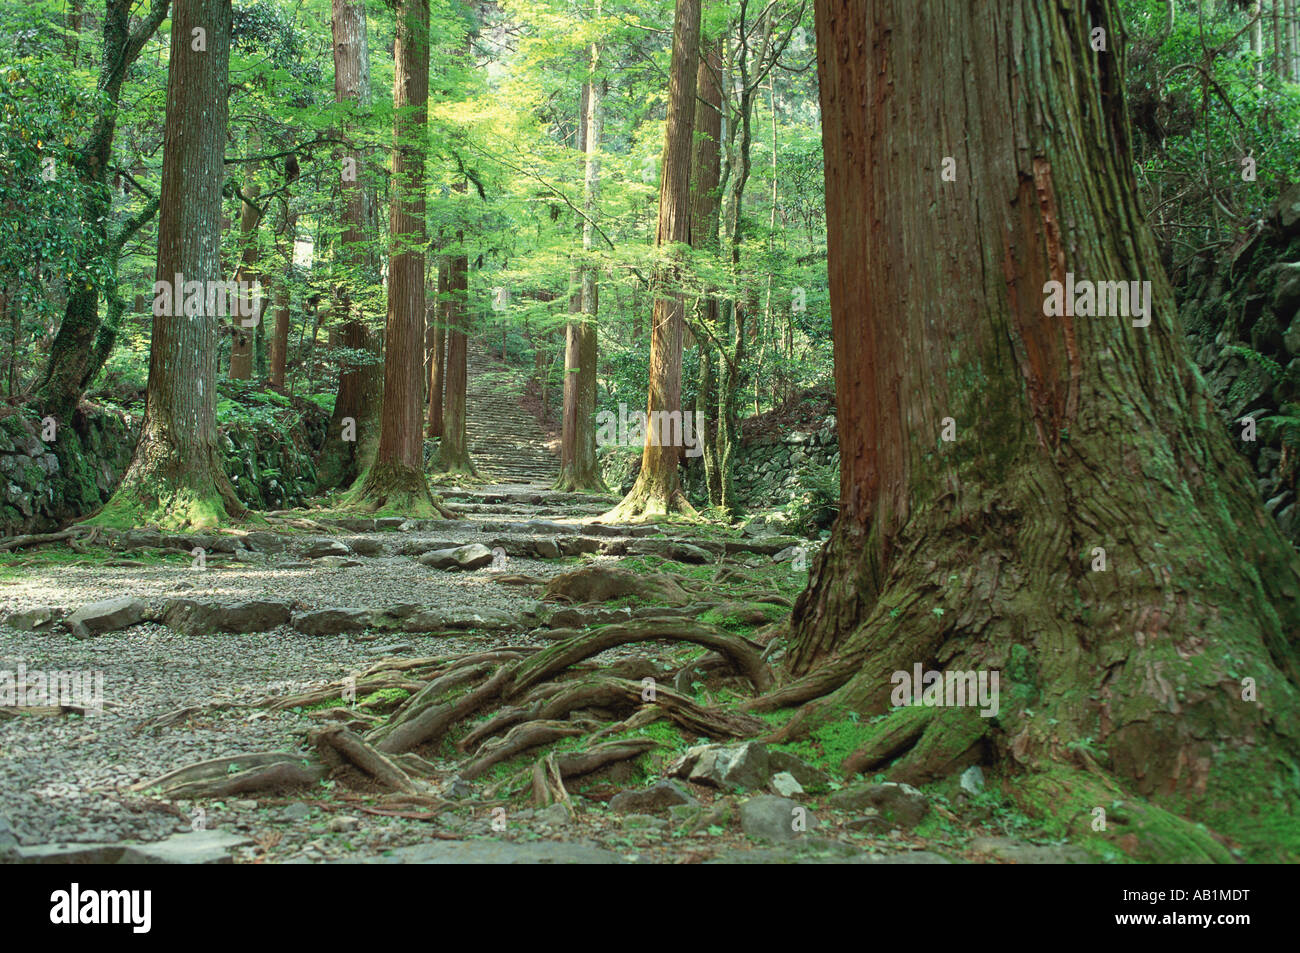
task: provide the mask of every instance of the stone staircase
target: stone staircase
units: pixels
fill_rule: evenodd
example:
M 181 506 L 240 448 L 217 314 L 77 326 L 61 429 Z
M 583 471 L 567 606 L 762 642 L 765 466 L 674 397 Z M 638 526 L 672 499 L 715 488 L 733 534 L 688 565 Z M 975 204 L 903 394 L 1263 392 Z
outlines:
M 519 403 L 524 381 L 523 372 L 500 363 L 481 342 L 469 341 L 467 349 L 467 432 L 471 457 L 480 476 L 503 484 L 526 484 L 549 488 L 560 474 L 558 454 L 547 447 L 552 440 L 531 412 Z

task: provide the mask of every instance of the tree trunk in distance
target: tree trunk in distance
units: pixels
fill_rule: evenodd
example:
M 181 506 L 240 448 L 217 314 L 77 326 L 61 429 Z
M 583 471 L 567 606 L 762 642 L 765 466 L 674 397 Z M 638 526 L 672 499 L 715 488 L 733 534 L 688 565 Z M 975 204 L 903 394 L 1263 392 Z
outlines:
M 426 435 L 430 438 L 441 438 L 444 427 L 444 388 L 447 334 L 446 323 L 446 297 L 449 285 L 448 267 L 445 256 L 439 256 L 437 273 L 436 298 L 430 313 L 432 324 L 433 345 L 430 366 L 428 404 L 428 421 Z
M 353 282 L 363 285 L 379 285 L 380 269 L 371 243 L 378 234 L 377 202 L 371 169 L 373 156 L 350 141 L 335 154 L 339 164 L 342 226 L 339 258 L 349 268 L 350 280 L 337 283 L 333 291 L 335 312 L 344 317 L 338 334 L 341 345 L 349 350 L 369 352 L 370 362 L 340 368 L 335 403 L 317 467 L 318 489 L 350 486 L 372 463 L 378 445 L 383 388 L 382 336 L 369 326 L 352 293 Z M 364 3 L 360 0 L 332 0 L 332 19 L 335 101 L 354 102 L 363 108 L 371 103 L 370 67 Z
M 447 316 L 447 331 L 443 431 L 436 468 L 443 472 L 477 476 L 469 453 L 466 429 L 467 342 L 468 318 L 467 300 L 468 282 L 468 257 L 463 253 L 463 234 L 457 231 L 456 240 L 459 252 L 451 256 L 449 262 Z M 458 191 L 466 191 L 467 183 L 461 182 L 452 187 Z
M 283 272 L 274 282 L 274 323 L 271 336 L 270 352 L 269 385 L 278 390 L 284 390 L 286 382 L 287 354 L 291 320 L 291 281 L 293 270 L 297 217 L 296 213 L 290 212 L 285 223 L 285 240 L 281 243 L 281 252 L 284 258 Z
M 573 492 L 607 492 L 597 461 L 594 420 L 596 399 L 598 348 L 597 337 L 598 289 L 596 268 L 586 258 L 593 250 L 595 232 L 593 223 L 598 214 L 599 186 L 599 152 L 603 126 L 602 99 L 602 81 L 595 74 L 599 66 L 599 45 L 592 43 L 589 73 L 590 79 L 584 88 L 585 111 L 580 146 L 584 154 L 584 214 L 581 231 L 584 260 L 579 270 L 578 320 L 568 322 L 566 332 L 565 375 L 561 467 L 554 489 Z
M 684 298 L 676 286 L 679 270 L 670 263 L 657 270 L 651 326 L 647 431 L 640 472 L 629 495 L 603 519 L 614 522 L 652 519 L 675 513 L 690 517 L 697 515 L 680 487 L 678 462 L 680 453 L 681 389 Z M 679 247 L 690 242 L 690 166 L 693 143 L 697 65 L 699 60 L 700 0 L 677 0 L 675 17 L 656 247 L 676 256 Z M 673 446 L 672 415 L 676 414 L 678 446 Z
M 719 250 L 721 150 L 722 90 L 719 79 L 722 67 L 721 40 L 708 45 L 698 64 L 694 152 L 692 160 L 691 243 L 693 247 L 716 254 Z M 702 333 L 696 334 L 699 350 L 699 377 L 697 391 L 697 406 L 702 413 L 703 429 L 694 436 L 702 442 L 702 457 L 710 506 L 719 507 L 723 503 L 717 425 L 719 406 L 716 335 L 720 333 L 718 299 L 713 293 L 701 296 L 697 306 L 696 323 Z
M 240 231 L 239 246 L 241 251 L 240 264 L 236 277 L 236 281 L 255 281 L 258 277 L 259 250 L 257 233 L 261 215 L 257 207 L 241 199 L 239 222 Z M 253 366 L 255 329 L 243 325 L 243 314 L 232 315 L 230 328 L 232 340 L 229 376 L 231 380 L 248 380 L 252 378 Z M 260 194 L 260 186 L 256 185 L 252 163 L 247 167 L 242 191 L 247 199 L 255 201 Z M 259 312 L 257 321 L 260 326 L 262 316 Z M 256 137 L 250 137 L 251 142 L 257 143 Z

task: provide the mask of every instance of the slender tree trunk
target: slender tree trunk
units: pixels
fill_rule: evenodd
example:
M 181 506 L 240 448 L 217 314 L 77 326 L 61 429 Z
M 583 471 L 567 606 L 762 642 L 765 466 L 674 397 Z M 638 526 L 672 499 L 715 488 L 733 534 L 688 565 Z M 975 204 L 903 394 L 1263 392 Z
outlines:
M 468 288 L 468 255 L 458 253 L 449 258 L 447 317 L 448 333 L 446 354 L 443 435 L 439 446 L 438 469 L 444 472 L 477 475 L 469 454 L 466 427 L 467 350 L 468 314 L 467 294 Z M 457 231 L 456 240 L 458 249 L 463 249 L 463 234 Z M 465 191 L 467 184 L 463 182 L 456 185 L 457 191 Z
M 1293 83 L 1300 83 L 1300 8 L 1297 8 L 1296 0 L 1286 0 L 1287 28 L 1287 48 L 1290 49 L 1291 57 L 1290 73 L 1287 78 Z
M 702 53 L 697 69 L 696 129 L 692 171 L 691 243 L 693 247 L 717 255 L 719 251 L 721 148 L 722 129 L 721 44 L 719 40 Z M 697 407 L 702 415 L 703 431 L 695 436 L 702 442 L 706 484 L 710 505 L 717 507 L 722 505 L 722 485 L 718 447 L 718 416 L 719 406 L 716 335 L 720 332 L 718 300 L 712 293 L 699 297 L 696 318 L 699 365 Z
M 1252 0 L 1250 11 L 1252 19 L 1249 32 L 1251 53 L 1257 58 L 1254 68 L 1259 81 L 1256 88 L 1262 88 L 1262 81 L 1264 73 L 1263 44 L 1263 13 L 1261 0 Z
M 441 438 L 444 428 L 444 388 L 447 334 L 446 321 L 446 298 L 449 288 L 449 278 L 446 256 L 439 256 L 437 274 L 436 297 L 433 307 L 429 309 L 433 342 L 430 363 L 427 436 L 431 438 Z
M 594 222 L 598 215 L 599 185 L 599 153 L 603 127 L 602 96 L 603 81 L 595 75 L 599 65 L 599 44 L 593 43 L 590 49 L 589 81 L 584 88 L 583 134 L 580 138 L 580 147 L 585 152 L 584 173 L 584 215 L 581 232 L 584 260 L 580 268 L 579 320 L 569 322 L 566 331 L 566 350 L 561 470 L 554 488 L 567 491 L 607 491 L 597 461 L 594 423 L 597 383 L 597 332 L 598 292 L 596 267 L 589 260 L 594 244 Z
M 105 7 L 101 64 L 97 87 L 103 103 L 82 146 L 78 150 L 72 166 L 87 196 L 84 220 L 88 238 L 77 270 L 84 275 L 94 274 L 94 259 L 108 243 L 112 208 L 109 172 L 122 86 L 131 65 L 167 15 L 170 0 L 152 0 L 147 14 L 131 29 L 132 0 L 107 0 Z M 40 410 L 63 423 L 69 422 L 81 396 L 107 360 L 107 350 L 96 346 L 102 329 L 98 311 L 100 288 L 96 283 L 77 282 L 67 297 L 63 317 L 34 397 Z M 108 328 L 108 342 L 115 338 L 116 327 Z
M 677 512 L 694 516 L 694 511 L 681 489 L 678 464 L 681 444 L 681 391 L 684 297 L 676 286 L 680 270 L 671 263 L 657 270 L 651 326 L 648 408 L 649 418 L 640 472 L 630 494 L 608 515 L 612 520 L 645 519 Z M 677 0 L 675 19 L 656 246 L 675 256 L 680 246 L 690 242 L 691 157 L 693 144 L 697 64 L 699 59 L 700 0 Z
M 240 266 L 237 273 L 237 281 L 255 281 L 258 277 L 259 250 L 257 233 L 262 213 L 249 201 L 256 201 L 260 193 L 260 187 L 255 182 L 253 165 L 247 167 L 242 192 L 247 200 L 241 200 L 239 221 L 240 231 L 239 245 L 240 251 Z M 252 378 L 255 328 L 245 326 L 245 313 L 231 316 L 230 332 L 232 340 L 229 377 L 234 380 L 248 380 Z M 258 322 L 259 327 L 262 319 L 259 313 Z M 249 137 L 255 142 L 255 137 Z
M 354 298 L 353 287 L 378 286 L 381 278 L 373 244 L 378 232 L 377 204 L 371 168 L 372 154 L 349 141 L 335 154 L 339 164 L 342 231 L 338 258 L 348 268 L 347 278 L 334 284 L 334 310 L 341 318 L 339 342 L 352 352 L 369 352 L 369 362 L 351 361 L 340 368 L 337 393 L 325 441 L 317 465 L 318 487 L 325 489 L 351 485 L 370 465 L 378 445 L 383 388 L 382 336 L 371 328 Z M 370 67 L 364 3 L 360 0 L 332 0 L 332 18 L 335 100 L 340 103 L 354 103 L 363 108 L 371 103 Z
M 1189 354 L 1154 240 L 1137 203 L 1121 64 L 1089 47 L 1090 28 L 1121 35 L 1115 0 L 969 3 L 965 0 L 816 0 L 828 215 L 829 265 L 842 478 L 840 515 L 792 615 L 791 682 L 754 707 L 805 703 L 776 738 L 788 740 L 845 711 L 887 716 L 841 769 L 921 783 L 978 761 L 1018 778 L 1005 789 L 1033 814 L 1054 818 L 1078 840 L 1147 859 L 1232 860 L 1223 845 L 1173 811 L 1238 840 L 1249 856 L 1294 859 L 1300 849 L 1296 786 L 1300 706 L 1296 653 L 1300 622 L 1300 561 L 1260 506 L 1248 468 L 1219 423 Z M 1002 677 L 993 719 L 966 705 L 895 708 L 900 674 L 917 668 Z M 1113 299 L 1108 316 L 1058 316 L 1050 295 L 1068 279 L 1150 282 L 1149 325 Z M 971 142 L 957 180 L 940 178 L 943 151 Z M 980 55 L 996 47 L 1023 51 L 1013 58 Z M 1099 806 L 1110 818 L 1104 832 L 1093 828 Z M 1247 790 L 1270 791 L 1268 798 L 1242 799 Z
M 424 178 L 429 70 L 429 0 L 402 0 L 397 13 L 394 90 L 395 117 L 393 175 L 394 196 L 390 214 L 390 242 L 383 401 L 379 443 L 374 464 L 368 469 L 353 498 L 364 506 L 411 514 L 442 509 L 431 496 L 423 472 L 423 347 L 425 312 L 425 211 Z
M 220 230 L 232 10 L 230 0 L 187 0 L 173 11 L 168 77 L 155 300 L 146 402 L 140 438 L 131 464 L 118 490 L 96 520 L 106 524 L 158 522 L 165 525 L 210 526 L 244 511 L 224 471 L 218 446 L 215 413 L 218 340 L 221 318 L 211 307 L 210 286 L 221 281 Z M 173 310 L 173 284 L 179 274 L 186 303 L 180 314 L 159 313 Z M 193 50 L 195 29 L 204 30 L 205 50 Z
M 286 384 L 287 354 L 291 321 L 291 285 L 296 234 L 297 215 L 289 212 L 284 227 L 285 240 L 281 243 L 281 252 L 284 259 L 283 271 L 274 282 L 274 321 L 270 345 L 269 385 L 282 391 Z

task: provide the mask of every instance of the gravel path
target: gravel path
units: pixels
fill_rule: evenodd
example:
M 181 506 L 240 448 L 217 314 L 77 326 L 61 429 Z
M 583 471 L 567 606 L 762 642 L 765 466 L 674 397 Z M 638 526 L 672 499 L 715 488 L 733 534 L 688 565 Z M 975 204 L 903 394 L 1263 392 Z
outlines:
M 292 694 L 323 686 L 397 650 L 415 655 L 445 654 L 529 641 L 519 634 L 433 636 L 399 633 L 308 636 L 286 626 L 264 633 L 187 636 L 157 624 L 145 623 L 78 642 L 65 632 L 33 633 L 0 626 L 0 671 L 85 672 L 102 674 L 105 711 L 83 715 L 21 716 L 0 719 L 0 809 L 21 844 L 150 840 L 191 828 L 191 817 L 127 790 L 130 786 L 195 761 L 253 751 L 300 750 L 308 721 L 300 714 L 239 707 L 212 711 L 172 728 L 144 729 L 146 722 L 184 707 L 217 703 L 247 705 L 270 694 Z M 296 601 L 300 607 L 383 607 L 405 603 L 436 607 L 517 610 L 530 599 L 520 589 L 492 584 L 486 573 L 441 572 L 402 555 L 362 558 L 346 568 L 328 568 L 288 555 L 251 557 L 245 562 L 196 570 L 185 563 L 144 566 L 61 566 L 34 570 L 0 584 L 0 615 L 47 605 L 65 608 L 125 595 L 143 598 L 156 608 L 177 597 L 229 602 L 260 598 Z M 361 534 L 390 548 L 429 541 L 483 542 L 492 536 L 449 525 L 441 532 Z M 509 571 L 547 577 L 568 569 L 553 561 L 510 559 Z
M 253 634 L 184 635 L 157 623 L 144 623 L 79 641 L 63 631 L 27 632 L 0 625 L 0 672 L 90 672 L 103 676 L 103 712 L 16 714 L 0 709 L 0 854 L 10 833 L 23 847 L 154 841 L 198 829 L 240 844 L 232 854 L 237 861 L 306 863 L 380 858 L 449 862 L 694 862 L 718 857 L 787 863 L 789 855 L 757 853 L 735 827 L 675 835 L 661 818 L 610 815 L 600 803 L 589 802 L 575 819 L 523 808 L 498 819 L 481 807 L 445 810 L 435 818 L 368 814 L 361 797 L 331 783 L 281 796 L 169 802 L 129 790 L 132 786 L 198 761 L 257 752 L 305 752 L 305 732 L 321 723 L 302 713 L 252 707 L 259 698 L 309 691 L 361 670 L 380 657 L 441 655 L 536 642 L 535 636 L 513 631 L 435 635 L 387 631 L 312 637 L 288 626 Z M 290 553 L 214 555 L 207 570 L 194 570 L 184 561 L 161 565 L 47 565 L 0 582 L 0 619 L 10 612 L 42 607 L 74 608 L 120 595 L 146 599 L 155 609 L 174 597 L 227 603 L 255 599 L 293 600 L 300 609 L 332 607 L 377 608 L 406 604 L 452 609 L 501 609 L 516 615 L 533 601 L 529 590 L 492 583 L 492 571 L 445 572 L 425 567 L 409 556 L 358 557 L 356 565 L 335 568 Z M 817 840 L 822 860 L 944 862 L 898 831 L 884 838 L 828 828 Z M 435 542 L 490 542 L 496 535 L 470 520 L 426 532 L 355 533 L 392 550 Z M 572 568 L 572 563 L 511 557 L 507 571 L 546 578 Z M 530 511 L 506 503 L 491 520 L 527 520 Z M 159 728 L 150 722 L 194 705 L 196 714 Z M 612 650 L 602 660 L 625 657 L 632 647 Z M 305 538 L 285 535 L 294 550 Z

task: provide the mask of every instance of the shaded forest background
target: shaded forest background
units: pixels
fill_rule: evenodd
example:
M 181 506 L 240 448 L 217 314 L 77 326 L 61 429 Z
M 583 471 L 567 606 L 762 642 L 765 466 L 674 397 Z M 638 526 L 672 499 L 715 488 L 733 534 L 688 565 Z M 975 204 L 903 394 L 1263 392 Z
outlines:
M 599 275 L 597 408 L 641 407 L 647 384 L 648 275 L 652 274 L 672 13 L 669 2 L 605 0 L 600 4 L 520 0 L 473 4 L 446 0 L 431 5 L 431 74 L 427 174 L 427 234 L 442 260 L 466 258 L 464 302 L 470 337 L 531 374 L 537 410 L 559 428 L 564 374 L 564 331 L 583 269 Z M 330 5 L 317 2 L 235 4 L 222 230 L 225 275 L 257 275 L 269 289 L 264 318 L 250 334 L 231 327 L 221 338 L 218 415 L 238 493 L 252 506 L 286 506 L 332 482 L 313 468 L 343 377 L 381 359 L 350 335 L 335 292 L 345 284 L 372 339 L 382 332 L 389 201 L 394 17 L 379 3 L 368 12 L 370 93 L 364 105 L 335 101 Z M 8 441 L 36 431 L 40 418 L 81 389 L 98 411 L 139 416 L 147 373 L 166 73 L 165 5 L 5 3 L 0 98 L 0 395 L 26 423 L 9 422 Z M 1253 448 L 1265 499 L 1294 537 L 1295 441 L 1300 438 L 1300 329 L 1290 329 L 1296 294 L 1286 234 L 1265 227 L 1270 209 L 1300 172 L 1300 48 L 1292 2 L 1124 0 L 1125 50 L 1140 192 L 1196 342 L 1194 353 L 1220 395 L 1224 417 L 1256 416 L 1264 439 Z M 706 4 L 703 32 L 717 38 L 727 97 L 721 132 L 721 247 L 693 249 L 682 283 L 687 291 L 725 287 L 747 317 L 723 326 L 720 339 L 687 332 L 682 403 L 723 421 L 829 404 L 831 368 L 821 141 L 810 7 L 783 2 Z M 363 155 L 358 174 L 378 198 L 367 251 L 344 253 L 340 166 L 345 151 Z M 595 82 L 603 112 L 598 204 L 585 214 L 581 158 L 586 90 Z M 776 503 L 826 515 L 836 477 L 809 465 Z M 638 447 L 601 447 L 601 466 L 616 482 L 637 465 Z M 102 502 L 104 487 L 57 487 L 71 511 Z M 429 268 L 429 327 L 436 328 L 451 296 Z M 7 526 L 32 525 L 21 484 L 5 503 Z M 72 383 L 59 390 L 60 350 L 85 350 Z M 276 453 L 267 436 L 293 434 L 300 453 Z M 696 480 L 697 505 L 722 501 Z M 735 370 L 716 387 L 721 353 Z M 135 53 L 126 69 L 104 46 Z

